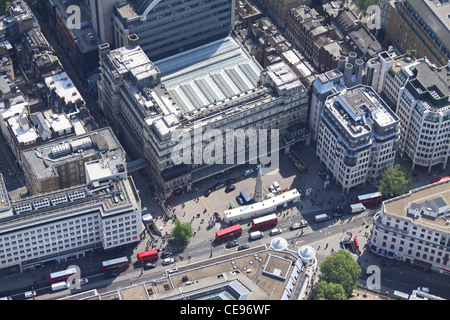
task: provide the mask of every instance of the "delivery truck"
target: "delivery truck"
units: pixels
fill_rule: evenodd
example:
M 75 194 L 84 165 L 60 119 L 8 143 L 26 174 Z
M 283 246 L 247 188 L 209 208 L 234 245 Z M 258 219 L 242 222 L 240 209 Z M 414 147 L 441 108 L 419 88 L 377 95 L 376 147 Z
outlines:
M 250 240 L 255 240 L 263 237 L 264 235 L 264 233 L 260 231 L 255 231 L 250 233 Z
M 329 215 L 324 213 L 325 214 L 321 214 L 314 216 L 314 221 L 316 222 L 320 222 L 325 221 L 330 219 L 330 216 Z
M 52 291 L 59 291 L 63 290 L 68 289 L 69 286 L 67 282 L 63 281 L 55 283 L 54 282 L 51 286 Z
M 358 213 L 362 212 L 366 210 L 366 207 L 361 203 L 358 203 L 350 205 L 350 213 Z

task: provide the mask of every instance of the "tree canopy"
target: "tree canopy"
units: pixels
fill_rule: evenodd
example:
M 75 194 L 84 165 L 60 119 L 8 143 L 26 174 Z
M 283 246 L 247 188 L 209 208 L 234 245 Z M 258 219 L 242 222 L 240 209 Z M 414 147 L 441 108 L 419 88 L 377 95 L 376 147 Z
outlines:
M 356 6 L 359 12 L 365 13 L 368 7 L 372 5 L 377 5 L 377 0 L 356 0 L 355 3 Z
M 398 164 L 397 165 L 389 167 L 383 170 L 380 175 L 379 180 L 378 191 L 383 194 L 390 195 L 390 194 L 397 195 L 401 195 L 407 192 L 410 185 L 412 181 L 412 177 L 410 173 L 403 167 Z
M 333 283 L 325 281 L 320 281 L 317 286 L 316 289 L 316 295 L 315 299 L 318 300 L 346 300 L 347 298 L 346 294 L 341 284 L 337 283 Z
M 182 223 L 179 219 L 175 219 L 175 226 L 171 231 L 171 233 L 173 237 L 175 242 L 184 242 L 188 241 L 191 237 L 193 233 L 193 230 L 189 222 Z
M 346 295 L 346 296 L 350 296 L 353 291 L 357 285 L 357 281 L 361 273 L 361 269 L 353 258 L 350 253 L 342 249 L 340 249 L 327 257 L 322 263 L 320 268 L 321 274 L 321 280 L 327 282 L 341 285 Z M 334 286 L 333 288 L 333 292 L 337 290 Z

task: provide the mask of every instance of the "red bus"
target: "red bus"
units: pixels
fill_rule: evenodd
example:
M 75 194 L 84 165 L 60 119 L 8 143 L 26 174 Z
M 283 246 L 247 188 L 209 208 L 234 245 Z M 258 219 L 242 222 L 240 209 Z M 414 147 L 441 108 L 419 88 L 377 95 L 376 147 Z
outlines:
M 242 228 L 238 223 L 227 228 L 219 230 L 216 233 L 216 241 L 221 242 L 235 237 L 239 237 L 242 233 Z
M 152 250 L 138 253 L 137 256 L 137 263 L 139 264 L 156 261 L 158 260 L 158 251 L 155 249 Z
M 277 213 L 273 213 L 262 217 L 256 218 L 252 220 L 252 226 L 253 230 L 260 230 L 269 228 L 273 226 L 276 226 L 278 221 Z
M 117 258 L 105 261 L 102 262 L 102 269 L 104 273 L 111 271 L 128 268 L 130 264 L 129 258 L 125 256 L 123 257 Z
M 382 201 L 382 194 L 379 192 L 373 192 L 375 193 L 371 193 L 357 196 L 356 201 L 357 203 L 361 203 L 367 206 L 367 205 L 371 205 L 380 204 Z
M 54 272 L 50 274 L 50 283 L 52 284 L 58 282 L 66 281 L 70 276 L 76 273 L 76 269 L 74 268 L 69 268 L 71 269 L 61 270 L 63 271 Z
M 445 176 L 447 177 L 443 177 L 431 180 L 430 184 L 431 183 L 433 183 L 445 181 L 449 179 L 450 179 L 450 176 Z

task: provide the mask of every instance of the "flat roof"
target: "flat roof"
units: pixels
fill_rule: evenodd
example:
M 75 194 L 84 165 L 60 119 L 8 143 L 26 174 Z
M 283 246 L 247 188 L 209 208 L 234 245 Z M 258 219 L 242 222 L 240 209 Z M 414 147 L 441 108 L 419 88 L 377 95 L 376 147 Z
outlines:
M 84 101 L 80 93 L 66 72 L 59 72 L 61 73 L 54 74 L 45 78 L 45 83 L 47 87 L 50 91 L 55 90 L 57 95 L 61 98 L 65 98 L 64 99 L 66 103 L 74 103 L 78 101 Z
M 435 218 L 425 215 L 420 215 L 416 218 L 412 219 L 414 217 L 407 213 L 408 209 L 412 203 L 421 203 L 439 198 L 440 197 L 448 204 L 450 204 L 450 180 L 445 180 L 447 181 L 427 185 L 423 187 L 412 190 L 406 194 L 383 202 L 383 211 L 389 214 L 395 215 L 407 219 L 414 220 L 414 223 L 426 225 L 430 227 L 448 232 L 450 231 L 450 226 L 447 221 L 441 218 Z
M 78 136 L 68 138 L 50 143 L 34 148 L 28 149 L 23 151 L 23 161 L 27 163 L 34 175 L 39 179 L 46 179 L 52 177 L 57 176 L 54 167 L 59 165 L 67 161 L 72 161 L 84 159 L 94 154 L 111 150 L 121 149 L 121 146 L 110 128 L 108 127 Z M 117 155 L 124 154 L 123 149 L 122 152 L 112 151 L 113 155 Z M 79 151 L 81 147 L 82 151 Z

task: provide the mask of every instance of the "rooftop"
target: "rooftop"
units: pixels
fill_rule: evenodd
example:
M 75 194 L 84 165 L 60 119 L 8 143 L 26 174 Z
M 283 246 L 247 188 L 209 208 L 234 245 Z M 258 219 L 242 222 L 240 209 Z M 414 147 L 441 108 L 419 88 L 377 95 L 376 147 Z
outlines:
M 431 30 L 440 40 L 443 44 L 449 51 L 450 47 L 450 2 L 437 0 L 436 1 L 424 0 L 406 0 L 406 3 L 410 4 L 414 11 L 418 13 L 425 23 Z
M 121 47 L 117 49 L 113 50 L 108 53 L 109 61 L 113 64 L 114 68 L 113 72 L 119 76 L 128 73 L 132 75 L 135 81 L 139 81 L 154 77 L 158 74 L 158 70 L 153 64 L 148 57 L 142 50 L 139 46 L 130 46 Z
M 76 5 L 80 11 L 80 25 L 74 27 L 66 24 L 73 23 L 78 23 L 71 17 L 74 11 L 68 10 L 69 6 L 73 5 L 72 1 L 62 0 L 50 0 L 51 4 L 55 6 L 58 13 L 62 18 L 62 20 L 66 25 L 68 32 L 71 33 L 76 44 L 82 53 L 98 50 L 98 46 L 101 42 L 99 37 L 91 25 L 91 11 L 85 1 L 77 1 Z
M 408 213 L 408 209 L 414 209 L 409 207 L 414 203 L 421 206 L 430 201 L 434 203 L 434 206 L 439 207 L 446 206 L 448 211 L 448 204 L 450 204 L 450 179 L 442 182 L 427 185 L 423 187 L 412 190 L 406 194 L 383 202 L 383 211 L 389 214 L 401 217 L 404 219 L 408 219 L 416 224 L 422 224 L 435 229 L 441 230 L 445 232 L 450 232 L 450 226 L 447 220 L 443 219 L 444 216 L 434 217 L 429 215 L 421 214 L 417 216 Z M 427 208 L 431 205 L 428 203 Z M 449 218 L 447 214 L 447 219 Z
M 13 214 L 5 218 L 0 225 L 0 232 L 7 232 L 24 226 L 30 224 L 34 224 L 39 221 L 55 219 L 59 219 L 66 214 L 71 216 L 76 212 L 80 214 L 97 210 L 103 216 L 116 213 L 119 211 L 138 211 L 140 199 L 132 178 L 131 176 L 126 179 L 118 179 L 105 182 L 94 188 L 91 186 L 80 186 L 69 188 L 12 201 L 11 208 Z
M 161 82 L 170 97 L 176 104 L 181 114 L 198 109 L 215 102 L 221 101 L 249 90 L 256 88 L 262 68 L 250 54 L 231 37 L 228 37 L 208 44 L 162 60 L 156 61 L 155 64 L 161 72 Z M 164 99 L 164 103 L 170 111 L 172 104 L 172 100 Z
M 65 103 L 74 103 L 78 101 L 84 101 L 81 95 L 69 77 L 66 72 L 60 72 L 47 77 L 44 80 L 47 87 L 50 91 L 54 90 L 59 97 L 64 99 Z
M 326 104 L 331 112 L 334 116 L 348 132 L 352 136 L 364 135 L 373 131 L 373 125 L 375 122 L 379 128 L 386 128 L 398 124 L 398 119 L 383 100 L 376 93 L 372 88 L 362 85 L 358 85 L 331 96 L 327 99 Z
M 58 175 L 54 168 L 64 163 L 84 159 L 94 154 L 103 154 L 104 157 L 117 156 L 124 157 L 124 150 L 121 151 L 121 146 L 110 128 L 108 127 L 77 136 L 61 141 L 57 141 L 34 148 L 23 151 L 23 160 L 38 179 L 45 179 Z

